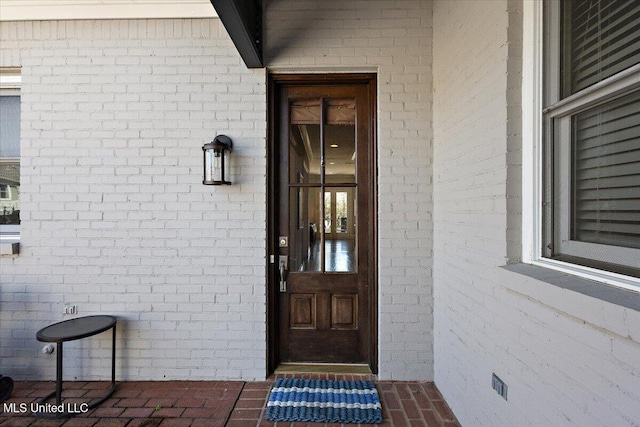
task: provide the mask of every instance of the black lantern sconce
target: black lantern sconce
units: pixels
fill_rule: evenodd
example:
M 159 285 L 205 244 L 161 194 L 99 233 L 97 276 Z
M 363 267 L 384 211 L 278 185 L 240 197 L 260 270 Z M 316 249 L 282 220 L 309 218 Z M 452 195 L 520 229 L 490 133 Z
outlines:
M 203 154 L 204 174 L 203 185 L 229 185 L 232 183 L 226 180 L 229 178 L 229 154 L 232 150 L 232 140 L 228 137 L 224 135 L 218 135 L 212 142 L 202 145 Z

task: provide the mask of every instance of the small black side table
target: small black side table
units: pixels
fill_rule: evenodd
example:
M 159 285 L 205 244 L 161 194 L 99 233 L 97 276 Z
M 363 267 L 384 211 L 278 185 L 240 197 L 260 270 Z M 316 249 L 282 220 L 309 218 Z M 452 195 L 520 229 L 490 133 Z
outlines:
M 62 403 L 63 361 L 63 342 L 76 340 L 92 336 L 106 331 L 112 328 L 112 360 L 111 387 L 107 394 L 95 401 L 88 404 L 87 409 L 91 409 L 101 404 L 112 395 L 116 388 L 115 377 L 116 329 L 116 317 L 105 315 L 97 315 L 76 318 L 56 323 L 48 326 L 38 331 L 36 337 L 38 341 L 45 342 L 54 342 L 57 344 L 56 375 L 56 390 L 48 394 L 40 400 L 40 404 L 44 405 L 46 401 L 55 395 L 56 397 L 56 406 L 60 407 Z M 40 418 L 68 418 L 77 414 L 64 411 L 61 412 L 39 412 L 33 413 Z

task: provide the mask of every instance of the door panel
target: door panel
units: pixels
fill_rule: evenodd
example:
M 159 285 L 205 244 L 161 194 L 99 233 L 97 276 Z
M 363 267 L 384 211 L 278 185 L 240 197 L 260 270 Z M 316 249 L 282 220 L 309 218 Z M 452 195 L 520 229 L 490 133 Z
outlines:
M 331 311 L 332 315 L 331 320 L 331 329 L 344 329 L 357 330 L 358 309 L 357 304 L 357 294 L 333 294 L 332 297 Z
M 287 244 L 272 244 L 274 259 L 271 288 L 275 295 L 270 301 L 272 324 L 276 332 L 272 343 L 277 362 L 373 363 L 375 352 L 375 288 L 374 284 L 375 258 L 375 226 L 373 156 L 373 81 L 370 76 L 361 82 L 329 82 L 325 84 L 307 84 L 296 81 L 273 85 L 274 96 L 271 105 L 273 115 L 272 176 L 271 239 L 280 241 L 279 237 L 286 237 Z
M 295 329 L 316 329 L 316 302 L 314 294 L 290 294 L 290 328 Z

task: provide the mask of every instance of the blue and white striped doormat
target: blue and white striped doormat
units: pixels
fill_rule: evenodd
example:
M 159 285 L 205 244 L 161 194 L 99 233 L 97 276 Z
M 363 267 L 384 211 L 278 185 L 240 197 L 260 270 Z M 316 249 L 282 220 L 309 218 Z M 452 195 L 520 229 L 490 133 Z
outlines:
M 367 381 L 337 381 L 287 378 L 277 379 L 270 393 L 265 416 L 267 420 L 276 421 L 330 422 L 335 423 L 382 423 L 382 411 L 379 396 L 374 383 Z

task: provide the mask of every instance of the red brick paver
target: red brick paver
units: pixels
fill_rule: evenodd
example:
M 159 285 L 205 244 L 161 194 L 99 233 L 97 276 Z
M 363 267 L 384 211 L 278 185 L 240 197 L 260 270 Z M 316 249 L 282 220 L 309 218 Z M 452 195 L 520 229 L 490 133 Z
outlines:
M 305 423 L 272 423 L 264 419 L 267 398 L 275 378 L 262 382 L 218 381 L 119 382 L 115 394 L 99 407 L 73 418 L 60 420 L 37 420 L 29 411 L 21 414 L 21 404 L 28 406 L 54 389 L 53 382 L 17 382 L 11 399 L 4 404 L 15 403 L 18 410 L 12 413 L 0 412 L 0 427 L 284 427 L 323 427 L 340 426 L 333 424 Z M 459 427 L 454 415 L 433 383 L 376 381 L 383 408 L 383 427 Z M 102 394 L 106 383 L 78 382 L 66 382 L 63 396 L 76 403 Z M 326 379 L 363 379 L 376 380 L 373 376 L 354 375 L 304 374 L 304 377 Z

